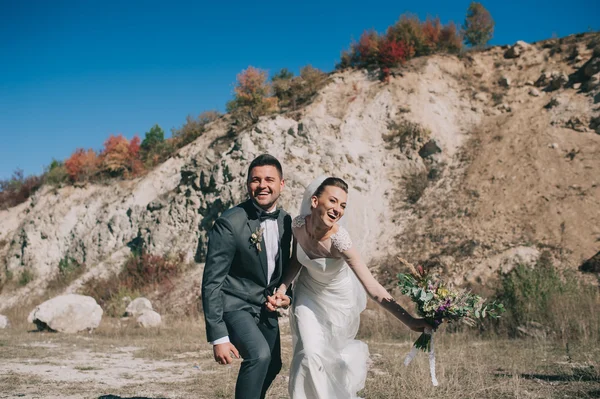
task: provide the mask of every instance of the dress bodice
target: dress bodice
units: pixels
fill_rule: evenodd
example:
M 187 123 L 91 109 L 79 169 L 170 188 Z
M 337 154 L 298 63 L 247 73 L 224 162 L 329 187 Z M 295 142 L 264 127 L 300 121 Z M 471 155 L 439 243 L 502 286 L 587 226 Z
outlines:
M 341 253 L 352 246 L 350 238 L 346 230 L 340 226 L 338 231 L 327 239 L 323 241 L 318 241 L 310 239 L 306 230 L 305 217 L 299 216 L 294 219 L 292 224 L 293 232 L 297 242 L 297 259 L 305 268 L 307 273 L 317 282 L 330 286 L 343 281 L 348 278 L 350 271 L 346 262 Z

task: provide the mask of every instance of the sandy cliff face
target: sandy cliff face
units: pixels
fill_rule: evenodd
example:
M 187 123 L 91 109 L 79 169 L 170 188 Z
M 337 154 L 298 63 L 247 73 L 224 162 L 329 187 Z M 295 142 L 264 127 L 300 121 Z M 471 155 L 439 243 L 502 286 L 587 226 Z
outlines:
M 505 49 L 496 48 L 461 58 L 440 55 L 414 60 L 386 85 L 358 70 L 332 74 L 330 82 L 309 106 L 298 112 L 263 117 L 257 125 L 232 136 L 227 117 L 214 123 L 207 133 L 144 177 L 103 186 L 44 188 L 27 202 L 0 214 L 0 283 L 29 269 L 36 278 L 25 287 L 0 292 L 0 310 L 31 294 L 42 292 L 63 258 L 69 256 L 87 265 L 87 272 L 68 289 L 74 292 L 85 280 L 118 269 L 133 247 L 142 243 L 154 253 L 184 253 L 188 261 L 204 259 L 206 232 L 221 212 L 244 199 L 246 167 L 255 156 L 268 151 L 283 162 L 286 184 L 281 205 L 295 216 L 305 185 L 322 173 L 346 178 L 351 187 L 348 227 L 365 258 L 376 262 L 393 253 L 444 267 L 460 281 L 487 278 L 490 269 L 502 267 L 487 259 L 525 246 L 561 247 L 564 260 L 574 264 L 597 250 L 600 233 L 600 135 L 592 130 L 599 112 L 592 92 L 573 88 L 578 71 L 593 58 L 584 38 L 576 42 L 579 60 L 567 60 L 564 53 L 550 55 L 551 49 L 535 44 L 521 50 L 517 58 L 504 58 Z M 532 86 L 544 71 L 562 71 L 570 80 L 554 90 Z M 425 189 L 415 205 L 407 201 L 407 176 L 414 180 L 420 171 Z M 423 128 L 401 137 L 394 126 L 408 126 L 414 122 Z

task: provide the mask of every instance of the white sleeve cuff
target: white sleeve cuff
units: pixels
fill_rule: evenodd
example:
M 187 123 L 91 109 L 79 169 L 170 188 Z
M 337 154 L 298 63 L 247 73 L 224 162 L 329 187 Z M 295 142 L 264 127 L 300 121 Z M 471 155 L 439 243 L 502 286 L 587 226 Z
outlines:
M 210 342 L 211 345 L 216 345 L 225 343 L 229 343 L 230 341 L 228 336 L 227 336 L 220 338 L 214 341 Z

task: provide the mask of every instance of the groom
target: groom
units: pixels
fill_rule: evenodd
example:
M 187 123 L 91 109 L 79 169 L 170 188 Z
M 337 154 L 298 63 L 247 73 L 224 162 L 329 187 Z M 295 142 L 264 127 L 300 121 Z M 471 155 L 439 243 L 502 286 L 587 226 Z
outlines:
M 233 361 L 231 355 L 243 358 L 236 384 L 235 399 L 264 399 L 267 390 L 281 368 L 280 340 L 277 313 L 269 311 L 264 304 L 268 301 L 273 302 L 273 292 L 279 285 L 290 260 L 291 218 L 285 211 L 276 209 L 278 199 L 285 184 L 280 162 L 273 156 L 264 153 L 253 160 L 248 168 L 247 188 L 250 199 L 224 212 L 215 222 L 208 236 L 208 248 L 202 284 L 202 300 L 208 341 L 212 344 L 215 361 L 221 364 L 229 364 Z M 289 297 L 283 295 L 280 306 L 289 306 Z

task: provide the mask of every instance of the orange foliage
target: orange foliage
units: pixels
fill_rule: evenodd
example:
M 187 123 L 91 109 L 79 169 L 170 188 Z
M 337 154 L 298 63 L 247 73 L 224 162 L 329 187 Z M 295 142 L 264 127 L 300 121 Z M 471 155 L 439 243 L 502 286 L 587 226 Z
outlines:
M 261 100 L 268 95 L 270 90 L 270 85 L 267 83 L 268 75 L 266 71 L 249 66 L 248 68 L 237 75 L 237 79 L 238 83 L 234 90 L 237 98 L 239 101 L 251 103 L 263 101 Z
M 99 158 L 95 151 L 91 149 L 85 150 L 82 148 L 78 148 L 73 153 L 64 163 L 66 169 L 69 176 L 72 181 L 87 181 L 94 175 L 97 173 L 99 164 Z
M 429 52 L 434 52 L 437 48 L 441 33 L 442 27 L 439 18 L 432 19 L 428 17 L 426 21 L 422 25 L 422 31 L 425 37 L 425 46 L 428 48 Z
M 139 157 L 140 143 L 140 139 L 137 135 L 130 141 L 121 135 L 115 136 L 111 135 L 104 143 L 104 149 L 100 156 L 102 170 L 112 175 L 122 175 L 126 176 L 139 174 L 143 169 L 141 161 Z

